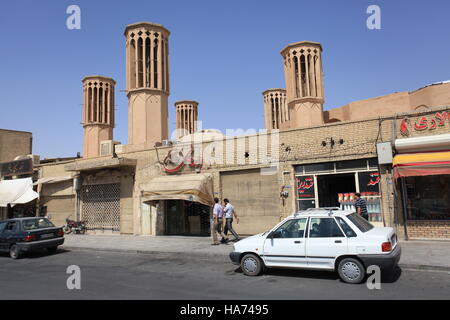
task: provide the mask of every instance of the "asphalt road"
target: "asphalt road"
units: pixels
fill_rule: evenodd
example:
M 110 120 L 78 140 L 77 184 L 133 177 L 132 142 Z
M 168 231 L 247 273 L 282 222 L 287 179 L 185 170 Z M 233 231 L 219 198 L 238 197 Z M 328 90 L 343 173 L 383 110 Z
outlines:
M 396 274 L 383 278 L 380 290 L 369 290 L 365 284 L 357 285 L 349 285 L 341 282 L 336 274 L 327 272 L 280 270 L 272 270 L 263 276 L 255 277 L 244 276 L 234 265 L 213 259 L 203 259 L 171 254 L 140 254 L 105 252 L 71 251 L 60 250 L 55 254 L 38 253 L 18 260 L 12 260 L 5 254 L 0 254 L 0 299 L 191 299 L 195 300 L 250 299 L 428 299 L 448 299 L 450 295 L 450 273 L 407 270 L 397 270 Z M 68 290 L 66 283 L 69 276 L 66 272 L 68 265 L 78 265 L 81 269 L 81 290 Z

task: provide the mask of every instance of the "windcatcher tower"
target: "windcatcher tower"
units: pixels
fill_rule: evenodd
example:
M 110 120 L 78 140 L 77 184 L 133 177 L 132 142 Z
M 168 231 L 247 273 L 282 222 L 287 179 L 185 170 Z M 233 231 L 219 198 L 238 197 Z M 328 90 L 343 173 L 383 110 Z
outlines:
M 286 89 L 269 89 L 263 92 L 264 102 L 264 107 L 265 127 L 267 130 L 276 129 L 285 129 L 289 127 L 290 116 L 286 100 Z
M 179 101 L 175 103 L 176 113 L 176 138 L 178 139 L 185 135 L 191 134 L 197 131 L 198 109 L 198 102 L 194 101 Z
M 320 43 L 305 41 L 290 44 L 281 51 L 284 61 L 284 69 L 287 93 L 287 101 L 291 119 L 290 124 L 290 128 L 315 126 L 323 124 L 323 112 L 324 96 L 322 66 L 322 59 L 321 57 L 322 47 Z
M 156 143 L 168 139 L 168 97 L 170 93 L 169 84 L 169 46 L 168 41 L 170 32 L 161 25 L 152 23 L 142 22 L 127 26 L 125 30 L 126 44 L 126 69 L 128 105 L 128 143 L 133 145 L 147 143 L 152 146 Z
M 113 140 L 114 116 L 114 94 L 115 82 L 113 79 L 101 76 L 89 76 L 82 79 L 83 87 L 83 120 L 82 122 L 84 130 L 83 156 L 87 158 L 100 156 L 100 145 L 101 141 L 109 140 Z

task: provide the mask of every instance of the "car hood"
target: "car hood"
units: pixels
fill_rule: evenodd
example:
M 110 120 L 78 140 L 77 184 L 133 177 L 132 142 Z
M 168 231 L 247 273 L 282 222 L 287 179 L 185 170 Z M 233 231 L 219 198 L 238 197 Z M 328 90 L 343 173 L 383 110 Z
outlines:
M 266 237 L 267 233 L 266 231 L 266 233 L 262 233 L 251 236 L 239 241 L 239 242 L 235 243 L 234 246 L 235 250 L 240 252 L 247 251 L 252 251 L 258 248 L 258 249 L 263 247 L 264 241 Z

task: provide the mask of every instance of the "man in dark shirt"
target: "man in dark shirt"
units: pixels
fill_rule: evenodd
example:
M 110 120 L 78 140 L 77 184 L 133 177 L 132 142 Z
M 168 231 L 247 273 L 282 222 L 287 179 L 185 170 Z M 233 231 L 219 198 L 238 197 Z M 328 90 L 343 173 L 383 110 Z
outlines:
M 357 214 L 361 216 L 367 220 L 369 220 L 367 205 L 365 200 L 361 198 L 361 194 L 360 193 L 356 193 L 355 195 L 356 201 L 355 205 L 357 212 Z

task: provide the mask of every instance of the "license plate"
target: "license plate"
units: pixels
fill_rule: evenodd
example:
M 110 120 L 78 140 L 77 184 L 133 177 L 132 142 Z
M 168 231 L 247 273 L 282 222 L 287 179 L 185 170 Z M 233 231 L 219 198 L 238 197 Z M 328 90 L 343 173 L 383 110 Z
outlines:
M 55 235 L 52 233 L 48 233 L 50 234 L 45 234 L 41 235 L 41 239 L 44 239 L 51 238 Z

